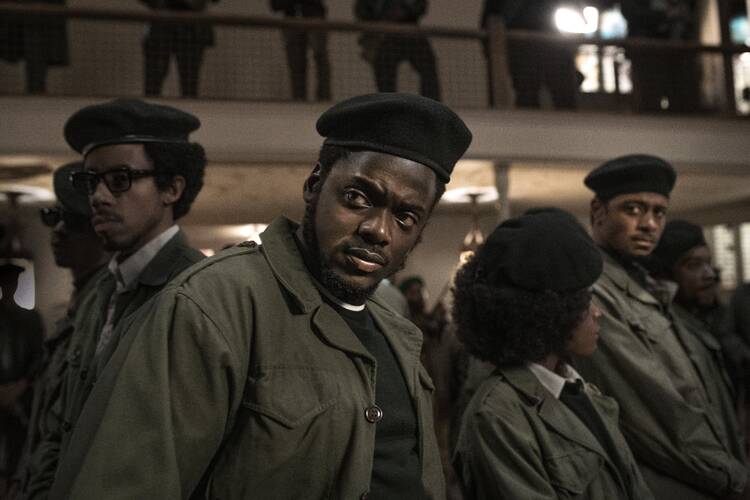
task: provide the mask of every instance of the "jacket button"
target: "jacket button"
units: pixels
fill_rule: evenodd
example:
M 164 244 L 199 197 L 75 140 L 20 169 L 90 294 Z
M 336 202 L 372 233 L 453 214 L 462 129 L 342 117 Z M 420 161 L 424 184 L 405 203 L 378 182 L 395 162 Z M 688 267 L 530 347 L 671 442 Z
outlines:
M 85 381 L 87 377 L 88 373 L 87 369 L 82 369 L 80 373 L 80 379 Z
M 70 422 L 66 421 L 65 420 L 62 424 L 62 428 L 63 432 L 67 433 L 71 431 L 72 425 Z
M 361 494 L 360 499 L 361 500 L 366 500 L 369 496 L 369 492 L 365 492 Z
M 375 405 L 372 405 L 365 410 L 365 417 L 368 422 L 372 423 L 376 423 L 380 421 L 383 417 L 383 413 L 382 409 Z

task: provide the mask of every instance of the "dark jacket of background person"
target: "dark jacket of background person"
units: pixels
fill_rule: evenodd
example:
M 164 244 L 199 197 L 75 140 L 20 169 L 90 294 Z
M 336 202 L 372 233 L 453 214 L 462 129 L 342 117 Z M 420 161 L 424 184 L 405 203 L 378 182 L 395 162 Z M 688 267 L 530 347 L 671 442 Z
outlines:
M 717 336 L 724 350 L 725 356 L 729 364 L 730 371 L 737 386 L 738 391 L 744 387 L 746 392 L 750 387 L 750 284 L 743 284 L 738 287 L 733 294 L 720 321 L 717 331 Z
M 63 421 L 62 415 L 56 415 L 54 405 L 59 397 L 68 363 L 68 349 L 74 326 L 75 307 L 70 307 L 65 316 L 56 323 L 54 334 L 45 340 L 44 364 L 34 382 L 34 392 L 28 430 L 22 458 L 16 478 L 20 492 L 26 491 L 31 476 L 37 472 L 28 469 L 30 459 L 37 447 L 41 444 L 43 436 L 61 433 L 60 425 Z M 83 303 L 92 295 L 97 293 L 96 283 L 108 273 L 106 266 L 95 272 L 76 288 L 71 299 L 71 305 Z
M 378 92 L 392 92 L 396 91 L 398 65 L 403 61 L 408 61 L 419 74 L 421 82 L 420 91 L 422 95 L 439 101 L 441 96 L 440 87 L 438 79 L 436 58 L 429 41 L 426 36 L 391 34 L 365 33 L 358 39 L 362 49 L 362 57 L 373 66 Z M 381 21 L 395 23 L 417 24 L 427 11 L 428 0 L 357 0 L 354 9 L 356 19 L 363 21 Z
M 674 326 L 667 314 L 673 295 L 652 287 L 648 290 L 626 268 L 604 251 L 604 273 L 593 288 L 593 300 L 602 311 L 599 347 L 593 357 L 576 359 L 576 367 L 587 380 L 595 384 L 606 394 L 616 398 L 621 408 L 621 427 L 645 478 L 656 498 L 678 498 L 682 500 L 699 500 L 728 498 L 743 491 L 748 471 L 743 461 L 734 454 L 734 447 L 725 442 L 716 431 L 717 419 L 711 414 L 707 391 L 702 381 L 694 378 L 702 371 L 694 363 L 697 347 L 693 338 Z M 641 268 L 630 271 L 635 274 L 646 273 Z M 687 356 L 674 356 L 683 351 Z
M 464 483 L 466 498 L 479 500 L 499 498 L 538 500 L 554 498 L 569 498 L 597 500 L 645 500 L 653 498 L 618 427 L 618 405 L 614 400 L 603 395 L 591 384 L 584 384 L 584 389 L 607 430 L 617 456 L 611 457 L 582 421 L 544 387 L 526 366 L 501 367 L 482 384 L 466 411 L 468 425 L 462 430 L 454 459 Z
M 326 9 L 321 0 L 270 0 L 271 10 L 283 12 L 286 16 L 291 17 L 301 16 L 304 17 L 325 17 Z
M 91 394 L 50 498 L 187 498 L 193 495 L 214 498 L 319 498 L 346 499 L 358 498 L 369 489 L 377 427 L 365 411 L 375 399 L 375 362 L 336 310 L 323 300 L 303 260 L 294 236 L 297 225 L 280 217 L 261 235 L 262 247 L 251 243 L 227 250 L 191 268 L 170 284 L 130 327 Z M 418 443 L 422 482 L 427 498 L 444 498 L 444 485 L 439 454 L 432 428 L 432 383 L 419 361 L 421 335 L 415 326 L 372 298 L 365 305 L 392 348 L 405 379 L 418 423 Z M 180 354 L 167 361 L 168 352 Z
M 22 451 L 25 434 L 27 429 L 31 396 L 29 386 L 41 362 L 44 332 L 41 318 L 37 312 L 20 307 L 11 300 L 0 300 L 0 393 L 1 397 L 0 402 L 0 478 L 4 483 L 9 480 L 14 473 Z
M 724 445 L 736 459 L 742 462 L 746 461 L 745 446 L 745 438 L 736 417 L 734 402 L 734 387 L 727 371 L 724 357 L 720 344 L 714 335 L 708 330 L 708 325 L 681 305 L 673 303 L 671 311 L 678 328 L 683 328 L 698 342 L 692 342 L 693 351 L 696 355 L 692 357 L 693 361 L 706 389 L 707 395 L 711 403 L 706 414 L 714 431 Z
M 549 90 L 556 108 L 574 108 L 577 89 L 577 76 L 574 61 L 575 48 L 547 42 L 507 40 L 508 66 L 515 93 L 515 104 L 520 107 L 540 107 L 540 90 L 544 84 Z M 481 17 L 481 27 L 487 29 L 490 17 L 500 17 L 508 30 L 524 30 L 545 33 L 557 33 L 554 23 L 554 11 L 560 6 L 559 2 L 550 0 L 529 1 L 525 0 L 485 0 Z
M 65 19 L 51 16 L 36 17 L 24 16 L 11 16 L 0 18 L 0 58 L 14 63 L 27 57 L 30 49 L 35 50 L 37 45 L 42 49 L 47 65 L 69 65 L 69 57 Z M 0 3 L 6 3 L 36 5 L 53 5 L 64 6 L 67 0 L 2 0 Z
M 652 48 L 644 50 L 628 49 L 628 56 L 632 62 L 631 76 L 633 81 L 633 97 L 636 108 L 643 111 L 662 111 L 664 97 L 668 100 L 668 110 L 680 112 L 692 111 L 700 108 L 700 87 L 701 73 L 696 56 L 688 53 L 670 52 Z M 696 2 L 691 0 L 666 0 L 658 3 L 661 8 L 655 8 L 656 2 L 645 0 L 628 0 L 621 3 L 621 11 L 628 23 L 628 36 L 680 41 L 696 41 L 698 33 L 698 18 L 696 14 Z
M 58 399 L 54 404 L 55 410 L 51 416 L 60 415 L 63 421 L 49 425 L 49 432 L 45 435 L 31 461 L 32 476 L 29 481 L 26 498 L 46 498 L 55 477 L 59 461 L 63 458 L 70 443 L 70 437 L 85 403 L 100 373 L 118 344 L 120 327 L 142 306 L 183 270 L 204 258 L 203 254 L 189 246 L 181 230 L 165 244 L 139 275 L 135 289 L 119 296 L 115 309 L 113 337 L 104 350 L 95 358 L 95 352 L 101 331 L 106 319 L 107 305 L 115 287 L 115 277 L 109 272 L 104 273 L 94 285 L 97 291 L 81 304 L 75 318 L 73 332 L 68 350 L 66 371 Z M 120 447 L 111 448 L 110 454 Z M 130 402 L 135 405 L 139 398 Z
M 46 87 L 46 66 L 69 66 L 69 54 L 66 19 L 58 16 L 20 16 L 8 15 L 0 17 L 0 58 L 10 62 L 26 61 L 27 67 L 27 91 L 34 92 L 43 92 Z M 33 4 L 64 6 L 67 0 L 0 0 L 0 3 Z
M 207 23 L 161 23 L 155 22 L 150 24 L 149 29 L 143 43 L 145 62 L 145 91 L 147 95 L 159 95 L 168 71 L 170 56 L 175 55 L 180 80 L 181 94 L 188 97 L 197 97 L 199 76 L 204 48 L 215 45 L 214 29 Z M 153 10 L 169 10 L 177 12 L 203 12 L 207 9 L 208 0 L 138 0 Z

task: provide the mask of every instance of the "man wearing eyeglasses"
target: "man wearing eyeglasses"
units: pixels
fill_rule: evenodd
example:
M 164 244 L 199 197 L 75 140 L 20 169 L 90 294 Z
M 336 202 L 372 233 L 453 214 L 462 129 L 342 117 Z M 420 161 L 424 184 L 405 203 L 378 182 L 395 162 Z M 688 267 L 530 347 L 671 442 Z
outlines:
M 91 207 L 93 228 L 106 250 L 114 253 L 108 265 L 108 272 L 95 283 L 97 291 L 80 304 L 67 356 L 68 364 L 58 405 L 63 419 L 60 425 L 61 432 L 49 433 L 33 458 L 33 470 L 26 498 L 44 498 L 54 478 L 58 458 L 64 455 L 74 425 L 91 389 L 118 344 L 118 327 L 180 272 L 203 257 L 201 253 L 190 247 L 175 221 L 185 215 L 202 187 L 206 158 L 202 147 L 187 137 L 201 125 L 195 116 L 172 107 L 156 105 L 133 99 L 118 99 L 110 102 L 85 107 L 74 114 L 66 123 L 64 132 L 68 145 L 83 155 L 83 169 L 70 175 L 73 187 L 86 194 Z
M 58 397 L 67 362 L 66 355 L 78 305 L 96 290 L 95 284 L 106 272 L 106 264 L 111 255 L 104 249 L 91 224 L 91 211 L 87 196 L 73 189 L 69 175 L 82 169 L 82 162 L 74 162 L 62 166 L 53 173 L 53 184 L 57 202 L 54 207 L 40 209 L 41 222 L 51 229 L 51 246 L 56 264 L 60 267 L 70 269 L 73 279 L 73 291 L 64 317 L 57 321 L 52 335 L 45 339 L 43 363 L 33 382 L 33 398 L 24 448 L 14 481 L 13 488 L 16 492 L 25 490 L 30 476 L 29 459 L 40 443 L 40 438 L 48 432 L 49 428 L 62 420 L 59 415 L 49 415 L 54 411 L 53 404 Z

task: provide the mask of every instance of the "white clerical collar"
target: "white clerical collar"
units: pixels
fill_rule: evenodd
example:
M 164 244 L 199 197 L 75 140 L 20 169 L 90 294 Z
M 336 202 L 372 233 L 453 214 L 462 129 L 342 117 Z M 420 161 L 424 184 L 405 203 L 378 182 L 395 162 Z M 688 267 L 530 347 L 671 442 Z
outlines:
M 580 374 L 571 366 L 564 362 L 561 368 L 564 375 L 562 376 L 537 363 L 527 363 L 529 369 L 536 377 L 542 386 L 546 388 L 558 400 L 566 382 L 574 382 L 578 380 L 583 380 Z
M 110 261 L 108 266 L 109 270 L 117 279 L 117 291 L 125 291 L 133 288 L 139 276 L 145 268 L 162 248 L 178 233 L 179 229 L 178 225 L 173 225 L 164 231 L 144 245 L 144 246 L 121 262 L 117 261 L 120 252 L 115 253 Z
M 349 304 L 341 300 L 334 296 L 320 283 L 318 287 L 321 293 L 330 301 L 338 307 L 346 310 L 358 312 L 359 311 L 363 311 L 365 308 L 365 304 L 357 305 Z

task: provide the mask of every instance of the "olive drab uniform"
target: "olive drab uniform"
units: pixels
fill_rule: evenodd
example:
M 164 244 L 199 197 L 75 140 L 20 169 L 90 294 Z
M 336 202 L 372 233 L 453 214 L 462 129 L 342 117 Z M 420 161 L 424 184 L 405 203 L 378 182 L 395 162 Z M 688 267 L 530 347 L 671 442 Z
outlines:
M 66 357 L 66 371 L 59 397 L 53 406 L 53 414 L 61 415 L 63 420 L 53 428 L 60 431 L 46 434 L 31 461 L 36 473 L 30 478 L 27 498 L 44 498 L 49 491 L 56 474 L 59 462 L 67 451 L 72 431 L 91 390 L 117 344 L 120 327 L 119 322 L 128 322 L 130 316 L 165 286 L 169 281 L 186 268 L 204 258 L 203 254 L 189 246 L 183 233 L 179 231 L 159 251 L 138 276 L 135 288 L 120 295 L 117 299 L 114 311 L 114 334 L 108 345 L 97 357 L 95 352 L 106 317 L 109 301 L 116 285 L 114 276 L 108 271 L 96 283 L 97 293 L 91 295 L 81 304 L 76 316 L 73 332 Z M 137 399 L 129 404 L 137 404 Z
M 672 312 L 676 322 L 676 326 L 683 329 L 693 337 L 691 357 L 694 361 L 700 377 L 705 387 L 710 404 L 708 408 L 713 429 L 727 448 L 736 459 L 743 462 L 746 460 L 745 451 L 745 441 L 747 437 L 743 435 L 735 413 L 734 400 L 734 387 L 727 370 L 725 359 L 720 343 L 710 331 L 708 325 L 678 304 L 673 303 Z
M 721 422 L 712 415 L 709 391 L 701 380 L 702 375 L 694 345 L 689 335 L 673 325 L 668 308 L 672 297 L 658 292 L 639 267 L 629 271 L 613 257 L 603 251 L 604 272 L 593 288 L 593 300 L 602 311 L 599 346 L 592 357 L 576 359 L 576 368 L 589 381 L 595 384 L 606 394 L 615 398 L 621 407 L 621 428 L 651 490 L 656 498 L 688 500 L 725 498 L 743 490 L 747 477 L 747 471 L 743 462 L 734 456 L 732 447 L 722 439 Z
M 618 426 L 618 404 L 612 399 L 604 396 L 593 386 L 585 384 L 583 389 L 601 419 L 611 443 L 607 450 L 577 415 L 544 387 L 527 366 L 500 368 L 482 383 L 465 412 L 454 460 L 454 464 L 463 484 L 466 498 L 479 500 L 500 498 L 529 500 L 564 499 L 569 498 L 599 500 L 653 500 Z
M 390 416 L 374 407 L 376 363 L 341 316 L 323 299 L 301 256 L 294 234 L 297 225 L 280 217 L 261 235 L 262 247 L 250 243 L 227 250 L 191 268 L 174 281 L 141 313 L 124 335 L 86 403 L 50 498 L 211 498 L 215 499 L 258 498 L 361 499 L 370 489 L 377 421 Z M 418 329 L 374 298 L 365 303 L 379 330 L 383 333 L 403 374 L 416 417 L 418 433 L 417 448 L 425 498 L 444 498 L 444 484 L 432 420 L 432 383 L 419 361 L 422 339 Z
M 60 432 L 59 426 L 63 419 L 61 415 L 54 415 L 53 406 L 60 394 L 66 367 L 66 356 L 73 330 L 75 317 L 76 305 L 85 302 L 90 295 L 96 292 L 96 283 L 108 272 L 105 265 L 87 277 L 84 283 L 79 284 L 74 293 L 66 315 L 56 322 L 54 334 L 45 341 L 45 358 L 44 365 L 40 373 L 34 381 L 34 393 L 28 431 L 21 462 L 16 476 L 20 491 L 27 491 L 29 477 L 37 472 L 33 470 L 33 465 L 29 461 L 45 435 L 55 434 Z

